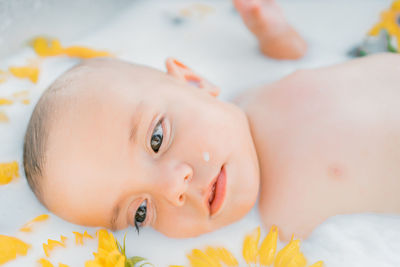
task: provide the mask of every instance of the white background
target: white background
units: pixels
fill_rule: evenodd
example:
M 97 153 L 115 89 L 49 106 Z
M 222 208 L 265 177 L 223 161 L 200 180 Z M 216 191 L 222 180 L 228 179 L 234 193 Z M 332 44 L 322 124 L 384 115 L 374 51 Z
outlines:
M 365 34 L 379 18 L 380 11 L 389 6 L 390 0 L 327 0 L 279 1 L 289 19 L 309 43 L 309 51 L 306 57 L 299 61 L 276 61 L 263 57 L 257 49 L 257 41 L 246 29 L 229 0 L 199 1 L 181 1 L 143 0 L 135 1 L 114 19 L 78 39 L 64 40 L 59 36 L 64 45 L 84 45 L 113 52 L 120 58 L 164 70 L 164 60 L 170 56 L 176 57 L 222 88 L 221 100 L 225 101 L 244 90 L 279 79 L 299 68 L 311 68 L 348 60 L 347 53 L 351 48 L 360 43 Z M 381 215 L 364 214 L 333 217 L 316 229 L 309 239 L 302 241 L 302 250 L 311 263 L 323 259 L 328 267 L 359 266 L 400 266 L 400 217 L 396 215 Z M 0 234 L 16 236 L 32 245 L 27 256 L 20 258 L 4 266 L 36 266 L 35 261 L 44 255 L 42 244 L 50 238 L 58 240 L 61 234 L 69 237 L 66 249 L 55 249 L 50 259 L 55 265 L 60 262 L 74 266 L 83 266 L 84 261 L 93 258 L 91 253 L 97 249 L 96 241 L 87 241 L 84 246 L 75 246 L 72 231 L 95 233 L 96 229 L 77 226 L 66 222 L 54 215 L 47 222 L 38 224 L 33 233 L 21 233 L 17 230 L 27 221 L 48 211 L 40 205 L 28 187 L 21 168 L 22 177 L 5 186 L 0 186 Z M 205 245 L 222 245 L 230 249 L 240 259 L 244 234 L 261 224 L 255 208 L 247 216 L 237 223 L 198 238 L 182 240 L 169 239 L 151 229 L 145 229 L 139 235 L 132 229 L 127 230 L 127 255 L 147 257 L 155 266 L 167 266 L 171 264 L 189 265 L 185 256 L 192 248 L 201 248 Z M 10 117 L 10 123 L 0 125 L 0 162 L 18 160 L 22 169 L 22 149 L 24 132 L 34 105 L 40 95 L 59 74 L 79 60 L 58 57 L 44 60 L 38 84 L 34 85 L 28 81 L 12 79 L 0 86 L 0 97 L 6 97 L 20 90 L 30 90 L 32 103 L 28 106 L 17 103 L 9 107 L 1 107 Z M 195 16 L 184 19 L 179 25 L 173 23 L 182 8 L 189 8 L 200 2 L 212 7 L 213 11 L 202 18 Z M 6 70 L 10 65 L 23 65 L 36 56 L 28 46 L 16 54 L 0 61 L 0 69 Z M 115 234 L 121 241 L 126 229 Z

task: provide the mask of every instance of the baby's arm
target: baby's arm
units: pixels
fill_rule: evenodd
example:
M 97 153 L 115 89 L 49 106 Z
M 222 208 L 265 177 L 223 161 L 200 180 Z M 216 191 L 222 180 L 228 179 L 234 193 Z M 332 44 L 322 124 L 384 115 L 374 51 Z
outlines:
M 233 0 L 235 5 L 248 29 L 256 36 L 259 41 L 261 52 L 267 56 L 278 59 L 298 59 L 304 56 L 307 49 L 307 45 L 303 38 L 290 26 L 286 20 L 280 7 L 276 4 L 275 0 Z

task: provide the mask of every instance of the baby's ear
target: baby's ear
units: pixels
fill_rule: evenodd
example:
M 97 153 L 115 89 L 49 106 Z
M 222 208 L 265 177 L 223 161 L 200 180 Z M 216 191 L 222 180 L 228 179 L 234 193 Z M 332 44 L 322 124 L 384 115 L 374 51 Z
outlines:
M 196 87 L 207 91 L 211 95 L 216 97 L 220 94 L 220 89 L 203 78 L 197 74 L 185 65 L 179 61 L 173 58 L 168 58 L 166 61 L 167 73 L 173 76 L 178 79 Z

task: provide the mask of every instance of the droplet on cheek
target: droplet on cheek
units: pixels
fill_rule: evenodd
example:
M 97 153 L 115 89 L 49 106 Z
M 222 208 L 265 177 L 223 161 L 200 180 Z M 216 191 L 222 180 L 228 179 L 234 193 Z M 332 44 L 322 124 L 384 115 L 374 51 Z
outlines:
M 203 158 L 207 163 L 209 161 L 210 157 L 209 153 L 208 152 L 204 152 L 203 154 Z

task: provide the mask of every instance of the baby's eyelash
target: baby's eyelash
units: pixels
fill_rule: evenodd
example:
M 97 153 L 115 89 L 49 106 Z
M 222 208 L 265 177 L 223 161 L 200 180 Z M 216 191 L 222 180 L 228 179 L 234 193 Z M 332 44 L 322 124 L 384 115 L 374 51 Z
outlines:
M 139 236 L 140 233 L 140 228 L 142 228 L 138 226 L 136 222 L 135 223 L 135 229 L 136 229 Z
M 140 224 L 141 224 L 146 221 L 147 215 L 147 200 L 144 200 L 135 212 L 133 221 L 136 229 L 139 235 L 140 228 L 143 228 L 137 224 L 138 219 Z
M 150 142 L 150 146 L 153 151 L 153 152 L 158 153 L 162 145 L 164 137 L 163 120 L 163 118 L 161 118 L 157 123 L 152 133 Z

